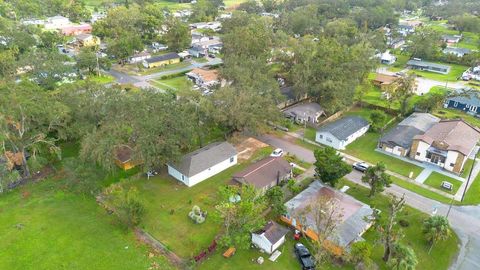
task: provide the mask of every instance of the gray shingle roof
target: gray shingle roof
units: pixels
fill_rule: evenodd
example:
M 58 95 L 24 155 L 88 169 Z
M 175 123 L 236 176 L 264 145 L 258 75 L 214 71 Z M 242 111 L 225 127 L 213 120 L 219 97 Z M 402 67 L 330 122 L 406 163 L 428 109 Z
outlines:
M 472 51 L 470 49 L 464 48 L 452 47 L 448 47 L 443 50 L 444 53 L 449 53 L 464 54 L 468 54 Z
M 148 63 L 153 63 L 161 61 L 169 60 L 179 58 L 181 57 L 176 53 L 167 53 L 169 54 L 159 55 L 161 56 L 152 57 L 144 60 Z
M 264 235 L 269 241 L 272 245 L 275 244 L 290 231 L 288 229 L 280 225 L 273 221 L 269 221 L 262 229 L 256 232 L 255 233 L 255 234 L 260 235 L 264 234 Z
M 407 65 L 411 66 L 424 67 L 422 68 L 431 67 L 445 69 L 450 69 L 450 66 L 446 65 L 439 64 L 430 62 L 415 60 L 409 60 L 407 63 Z
M 344 140 L 362 128 L 368 126 L 369 122 L 363 118 L 358 116 L 348 116 L 338 120 L 321 127 L 316 131 L 321 132 L 328 132 L 336 138 L 340 140 Z
M 181 161 L 174 164 L 168 164 L 172 167 L 186 176 L 189 177 L 193 176 L 211 167 L 236 155 L 237 155 L 237 152 L 233 145 L 227 142 L 216 142 L 199 149 L 184 156 Z
M 474 105 L 472 106 L 480 107 L 480 98 L 475 94 L 471 93 L 469 94 L 456 96 L 448 98 L 448 101 L 452 101 L 457 102 L 463 104 Z
M 387 132 L 380 140 L 381 143 L 387 143 L 387 144 L 400 146 L 408 150 L 411 147 L 412 141 L 415 136 L 424 134 L 427 130 L 440 121 L 440 119 L 430 114 L 426 113 L 414 113 L 406 118 L 396 126 Z
M 324 112 L 323 108 L 318 103 L 308 102 L 310 103 L 305 103 L 299 104 L 289 107 L 288 108 L 284 110 L 284 114 L 293 116 L 302 117 L 306 116 L 315 117 L 318 113 L 323 114 Z

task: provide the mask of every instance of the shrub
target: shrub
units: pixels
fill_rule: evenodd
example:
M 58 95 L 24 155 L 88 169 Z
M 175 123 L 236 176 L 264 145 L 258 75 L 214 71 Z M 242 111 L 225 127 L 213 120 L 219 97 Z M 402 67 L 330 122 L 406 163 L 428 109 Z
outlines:
M 399 225 L 402 227 L 407 227 L 409 226 L 409 222 L 406 220 L 403 219 L 399 220 Z
M 188 217 L 193 220 L 196 224 L 200 224 L 204 222 L 207 215 L 207 211 L 203 212 L 201 210 L 199 206 L 195 205 L 192 207 L 192 211 L 189 212 Z

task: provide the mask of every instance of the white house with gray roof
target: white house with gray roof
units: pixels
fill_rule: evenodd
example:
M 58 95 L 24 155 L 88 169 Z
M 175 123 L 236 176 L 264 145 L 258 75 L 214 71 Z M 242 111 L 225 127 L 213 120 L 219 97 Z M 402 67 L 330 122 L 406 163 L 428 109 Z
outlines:
M 325 125 L 317 129 L 316 136 L 316 142 L 341 150 L 345 149 L 346 146 L 367 132 L 370 126 L 369 122 L 363 118 L 358 116 L 348 116 L 338 120 Z
M 233 145 L 227 142 L 216 142 L 199 149 L 184 156 L 179 162 L 167 164 L 168 170 L 168 174 L 180 181 L 189 187 L 193 186 L 215 175 L 236 164 L 237 164 L 237 152 Z

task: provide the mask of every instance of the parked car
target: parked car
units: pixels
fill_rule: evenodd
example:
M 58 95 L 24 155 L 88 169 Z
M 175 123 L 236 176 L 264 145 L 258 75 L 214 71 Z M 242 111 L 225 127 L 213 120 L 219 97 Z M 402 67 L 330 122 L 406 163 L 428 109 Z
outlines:
M 369 167 L 369 165 L 364 162 L 356 162 L 352 165 L 353 169 L 354 169 L 361 172 L 365 172 Z
M 211 58 L 216 58 L 215 54 L 209 54 L 208 56 Z
M 295 253 L 301 265 L 303 270 L 314 270 L 315 268 L 315 264 L 313 259 L 312 256 L 309 251 L 304 245 L 300 243 L 296 243 L 294 247 L 295 251 Z
M 275 149 L 273 152 L 272 152 L 270 156 L 273 157 L 281 157 L 284 153 L 282 149 L 280 148 Z

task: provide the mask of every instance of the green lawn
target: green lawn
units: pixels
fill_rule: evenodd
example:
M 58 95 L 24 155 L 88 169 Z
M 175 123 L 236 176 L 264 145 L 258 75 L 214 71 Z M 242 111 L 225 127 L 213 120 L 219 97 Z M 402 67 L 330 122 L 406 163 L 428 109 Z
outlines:
M 161 88 L 168 88 L 172 90 L 186 89 L 190 89 L 193 85 L 193 83 L 189 80 L 187 78 L 184 74 L 180 76 L 168 79 L 160 80 L 152 80 L 153 83 L 157 86 Z
M 453 82 L 457 81 L 459 77 L 461 77 L 462 73 L 468 69 L 468 67 L 466 66 L 454 64 L 440 63 L 439 64 L 447 65 L 451 67 L 450 73 L 446 74 L 442 74 L 433 72 L 416 70 L 411 70 L 408 72 L 413 73 L 414 73 L 418 76 L 434 80 L 448 82 Z
M 462 184 L 462 182 L 458 180 L 451 178 L 437 172 L 432 172 L 432 174 L 428 177 L 424 183 L 425 184 L 437 189 L 448 193 L 455 194 Z M 450 182 L 453 186 L 453 190 L 449 191 L 443 188 L 441 188 L 441 185 L 442 181 L 446 181 Z
M 462 35 L 463 35 L 463 39 L 457 44 L 458 47 L 467 48 L 473 50 L 478 50 L 479 48 L 479 42 L 480 38 L 477 34 L 470 32 L 463 32 Z M 447 28 L 445 25 L 441 25 L 437 22 L 429 22 L 429 27 L 435 30 L 441 34 L 457 35 L 461 33 L 459 31 Z
M 394 54 L 397 58 L 396 62 L 390 66 L 389 66 L 388 70 L 394 72 L 398 72 L 406 68 L 406 64 L 410 58 L 410 55 L 404 54 L 396 53 Z
M 232 167 L 190 188 L 165 174 L 148 179 L 144 178 L 139 179 L 133 183 L 141 193 L 146 205 L 147 213 L 143 223 L 144 228 L 151 234 L 180 256 L 186 258 L 191 258 L 196 255 L 202 250 L 208 247 L 221 228 L 219 221 L 212 216 L 215 211 L 214 207 L 217 202 L 218 188 L 230 181 L 233 174 L 243 169 L 251 163 L 247 162 Z M 193 205 L 197 205 L 203 210 L 207 210 L 209 214 L 204 224 L 194 224 L 187 215 L 191 210 Z M 269 146 L 258 151 L 252 159 L 255 160 L 268 155 L 272 150 Z
M 475 179 L 471 179 L 474 181 L 466 192 L 464 200 L 461 204 L 468 205 L 476 205 L 480 204 L 480 173 Z
M 401 228 L 404 235 L 402 242 L 410 247 L 415 251 L 418 262 L 416 269 L 427 270 L 433 270 L 448 269 L 450 265 L 455 258 L 458 251 L 458 239 L 455 233 L 446 241 L 437 243 L 433 248 L 430 254 L 427 253 L 430 246 L 426 240 L 421 230 L 423 222 L 428 216 L 428 215 L 406 205 L 403 210 L 398 215 L 398 220 L 407 220 L 410 226 Z M 385 219 L 388 212 L 388 198 L 379 194 L 372 198 L 368 197 L 369 190 L 356 184 L 343 179 L 338 186 L 348 185 L 351 188 L 346 193 L 359 200 L 381 210 L 381 218 Z M 368 231 L 363 236 L 366 240 L 374 245 L 374 250 L 373 254 L 374 260 L 380 267 L 380 269 L 389 269 L 381 259 L 383 252 L 383 246 L 380 237 L 379 231 L 373 228 Z
M 444 196 L 440 194 L 418 185 L 392 176 L 390 176 L 390 178 L 394 184 L 401 187 L 416 193 L 430 199 L 438 201 L 444 203 L 449 204 L 451 201 L 451 199 Z
M 308 128 L 304 130 L 304 134 L 305 138 L 310 140 L 315 141 L 316 135 L 316 130 L 315 128 L 307 127 Z
M 471 169 L 473 165 L 474 161 L 473 159 L 467 159 L 467 160 L 464 165 L 463 168 L 463 170 L 461 176 L 462 177 L 466 179 L 469 175 Z
M 106 84 L 111 83 L 115 81 L 115 78 L 113 76 L 105 74 L 100 74 L 100 76 L 90 76 L 87 78 L 91 81 L 96 82 L 102 84 Z
M 415 165 L 390 156 L 384 154 L 379 152 L 375 151 L 380 135 L 379 133 L 368 132 L 346 147 L 345 153 L 349 154 L 356 157 L 371 163 L 375 164 L 379 162 L 383 162 L 387 165 L 387 169 L 408 177 L 411 171 L 413 173 L 413 177 L 416 177 L 423 169 Z
M 115 224 L 113 217 L 108 215 L 104 209 L 97 205 L 94 198 L 75 195 L 60 190 L 59 180 L 54 179 L 48 179 L 41 182 L 27 185 L 10 193 L 0 197 L 0 241 L 2 245 L 0 252 L 0 269 L 143 269 L 147 269 L 155 261 L 159 263 L 161 269 L 174 269 L 167 264 L 165 259 L 160 257 L 149 259 L 147 248 L 136 241 L 132 233 L 127 233 Z
M 448 109 L 442 108 L 437 110 L 433 113 L 434 115 L 443 119 L 450 119 L 461 118 L 467 122 L 475 126 L 480 127 L 480 119 L 474 116 L 467 114 L 462 111 L 453 109 Z

